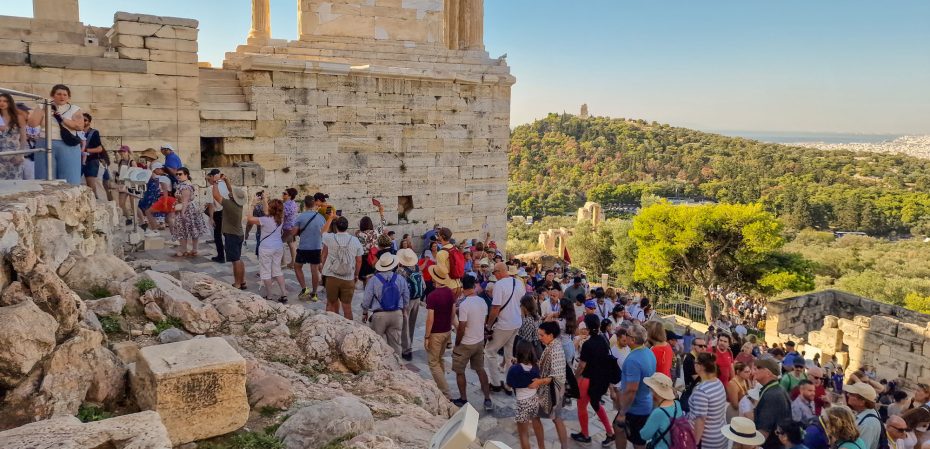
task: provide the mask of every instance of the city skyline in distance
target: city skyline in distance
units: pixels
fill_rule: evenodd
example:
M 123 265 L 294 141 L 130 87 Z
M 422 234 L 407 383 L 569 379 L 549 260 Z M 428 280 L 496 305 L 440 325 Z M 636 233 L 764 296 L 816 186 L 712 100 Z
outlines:
M 553 112 L 578 113 L 581 103 L 588 103 L 592 115 L 633 118 L 708 131 L 730 130 L 755 133 L 930 134 L 930 31 L 924 20 L 930 16 L 930 2 L 915 0 L 880 3 L 857 0 L 746 2 L 737 0 L 645 2 L 619 2 L 612 0 L 586 0 L 580 8 L 554 0 L 485 0 L 485 44 L 492 59 L 505 53 L 517 82 L 513 89 L 511 126 L 527 123 Z M 245 41 L 250 19 L 250 0 L 215 2 L 116 0 L 81 1 L 81 20 L 93 26 L 111 26 L 114 11 L 122 11 L 192 18 L 200 20 L 200 59 L 219 65 L 225 53 Z M 296 3 L 292 0 L 271 0 L 273 37 L 296 40 Z M 24 1 L 0 6 L 1 15 L 32 16 L 32 2 Z

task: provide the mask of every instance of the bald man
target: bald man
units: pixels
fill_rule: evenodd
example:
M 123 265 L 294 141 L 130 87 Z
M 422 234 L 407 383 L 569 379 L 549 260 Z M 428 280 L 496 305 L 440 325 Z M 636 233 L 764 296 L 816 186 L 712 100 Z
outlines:
M 918 440 L 914 432 L 908 431 L 906 422 L 899 416 L 895 415 L 889 417 L 885 424 L 886 431 L 890 441 L 890 446 L 896 449 L 913 449 L 916 445 Z
M 514 341 L 518 331 L 522 324 L 522 317 L 520 309 L 520 300 L 526 292 L 525 286 L 521 280 L 509 275 L 508 267 L 504 263 L 500 262 L 494 265 L 493 274 L 497 280 L 493 287 L 491 308 L 486 325 L 486 331 L 493 331 L 491 340 L 486 344 L 485 351 L 486 368 L 488 372 L 492 391 L 499 392 L 503 390 L 509 395 L 511 391 L 503 383 L 504 374 L 509 370 L 512 361 Z M 504 355 L 503 368 L 498 355 L 498 351 L 503 348 Z

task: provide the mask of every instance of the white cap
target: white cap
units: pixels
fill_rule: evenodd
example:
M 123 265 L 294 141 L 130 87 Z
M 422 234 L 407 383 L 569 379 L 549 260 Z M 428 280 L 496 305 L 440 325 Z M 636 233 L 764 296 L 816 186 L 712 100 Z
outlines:
M 173 146 L 169 143 L 165 143 L 160 146 L 161 149 L 168 149 L 172 151 L 174 151 L 174 150 Z
M 150 170 L 154 170 L 159 169 L 164 167 L 164 164 L 160 162 L 156 161 L 154 162 L 152 162 L 150 166 Z

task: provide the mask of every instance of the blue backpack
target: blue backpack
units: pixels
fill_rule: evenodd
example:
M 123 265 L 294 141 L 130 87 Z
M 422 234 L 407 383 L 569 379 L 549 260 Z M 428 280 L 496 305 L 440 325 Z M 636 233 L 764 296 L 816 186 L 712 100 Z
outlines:
M 394 273 L 389 281 L 384 279 L 379 273 L 374 276 L 382 283 L 382 288 L 380 297 L 378 301 L 381 306 L 381 310 L 385 312 L 395 311 L 401 309 L 401 294 L 395 281 L 398 275 L 397 273 Z

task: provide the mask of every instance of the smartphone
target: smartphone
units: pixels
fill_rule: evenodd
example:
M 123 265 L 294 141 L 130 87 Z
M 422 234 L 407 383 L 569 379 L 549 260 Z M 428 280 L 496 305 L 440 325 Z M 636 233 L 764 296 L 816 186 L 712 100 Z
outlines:
M 372 204 L 376 207 L 380 207 L 381 205 L 380 201 L 374 198 L 372 198 Z
M 325 215 L 329 215 L 332 213 L 333 209 L 333 207 L 331 206 L 326 206 L 325 211 Z
M 342 214 L 342 210 L 337 210 L 335 211 L 336 215 L 336 216 L 340 216 L 341 218 Z

